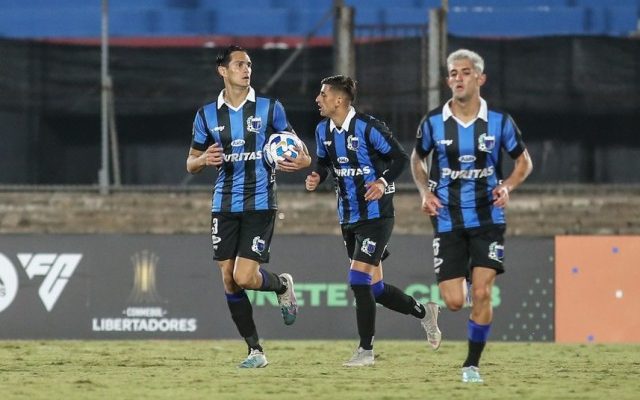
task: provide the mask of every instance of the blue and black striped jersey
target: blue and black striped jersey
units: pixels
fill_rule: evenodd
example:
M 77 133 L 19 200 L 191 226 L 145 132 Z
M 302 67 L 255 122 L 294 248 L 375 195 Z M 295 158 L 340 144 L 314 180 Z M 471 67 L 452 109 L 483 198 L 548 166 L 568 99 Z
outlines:
M 501 162 L 502 148 L 514 159 L 521 155 L 526 148 L 521 133 L 510 116 L 506 113 L 488 109 L 483 98 L 478 118 L 470 124 L 463 125 L 452 116 L 448 104 L 431 111 L 421 122 L 417 132 L 416 153 L 424 159 L 433 150 L 429 180 L 429 189 L 434 192 L 443 205 L 438 216 L 431 218 L 436 232 L 447 232 L 456 229 L 477 227 L 505 223 L 504 209 L 493 206 L 492 191 L 502 180 Z
M 378 218 L 394 216 L 393 197 L 395 190 L 394 180 L 401 174 L 408 164 L 407 154 L 385 124 L 368 115 L 356 112 L 352 107 L 350 113 L 346 118 L 344 130 L 337 129 L 329 119 L 325 119 L 316 126 L 316 149 L 319 165 L 329 170 L 334 178 L 337 196 L 337 208 L 340 224 L 351 223 Z M 367 189 L 365 183 L 372 182 L 382 177 L 388 184 L 385 193 L 380 199 L 367 202 L 364 198 Z
M 275 132 L 292 129 L 287 119 L 284 108 L 280 102 L 271 98 L 259 96 L 251 89 L 245 103 L 237 109 L 230 108 L 224 101 L 221 92 L 218 101 L 205 105 L 197 111 L 194 122 L 191 147 L 202 152 L 215 142 L 222 146 L 224 154 L 224 162 L 218 169 L 212 200 L 212 212 L 240 212 L 254 210 L 277 209 L 277 202 L 275 190 L 275 171 L 263 157 L 263 149 L 269 136 Z

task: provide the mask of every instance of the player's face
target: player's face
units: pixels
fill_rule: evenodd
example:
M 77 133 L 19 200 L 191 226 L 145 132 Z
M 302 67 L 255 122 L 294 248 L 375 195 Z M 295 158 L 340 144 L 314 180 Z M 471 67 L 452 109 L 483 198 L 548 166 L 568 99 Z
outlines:
M 454 99 L 463 101 L 467 101 L 474 96 L 479 96 L 480 88 L 484 83 L 486 79 L 485 75 L 480 73 L 474 69 L 473 63 L 467 59 L 461 59 L 453 62 L 449 67 L 447 82 L 451 90 Z
M 338 91 L 332 89 L 330 85 L 323 84 L 319 93 L 315 100 L 318 106 L 319 110 L 321 116 L 326 117 L 332 117 L 337 109 L 339 105 L 340 101 L 340 95 Z
M 252 70 L 252 65 L 251 60 L 247 53 L 240 51 L 236 51 L 231 54 L 228 66 L 219 67 L 219 71 L 225 80 L 225 82 L 232 86 L 243 88 L 249 87 Z

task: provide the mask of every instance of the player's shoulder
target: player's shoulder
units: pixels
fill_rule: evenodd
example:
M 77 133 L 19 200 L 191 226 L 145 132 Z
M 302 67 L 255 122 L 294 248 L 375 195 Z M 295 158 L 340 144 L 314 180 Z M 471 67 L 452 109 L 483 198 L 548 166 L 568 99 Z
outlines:
M 256 102 L 259 100 L 276 103 L 276 102 L 282 104 L 278 98 L 262 93 L 258 92 L 255 93 Z
M 323 118 L 316 126 L 316 131 L 324 131 L 327 127 L 329 123 L 329 118 Z
M 422 117 L 418 125 L 419 128 L 423 126 L 426 122 L 430 122 L 434 117 L 442 116 L 443 112 L 443 106 L 445 105 L 442 105 L 429 111 L 425 114 Z
M 494 107 L 487 107 L 487 111 L 488 115 L 489 118 L 493 117 L 494 118 L 506 119 L 510 119 L 511 115 L 505 110 L 500 108 Z
M 212 100 L 214 101 L 210 101 L 202 105 L 198 110 L 198 111 L 202 111 L 207 109 L 216 108 L 217 108 L 217 100 Z
M 355 119 L 362 121 L 367 124 L 369 124 L 375 129 L 381 133 L 391 134 L 391 130 L 385 122 L 375 117 L 365 113 L 360 112 L 356 112 Z

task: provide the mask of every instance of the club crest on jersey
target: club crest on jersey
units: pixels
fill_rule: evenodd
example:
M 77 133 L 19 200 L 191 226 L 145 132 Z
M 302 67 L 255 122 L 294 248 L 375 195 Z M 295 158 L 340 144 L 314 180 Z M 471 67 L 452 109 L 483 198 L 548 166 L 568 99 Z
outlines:
M 265 249 L 266 245 L 265 241 L 258 236 L 257 236 L 253 238 L 252 250 L 256 253 L 261 255 L 262 253 Z
M 221 126 L 217 126 L 212 129 L 212 132 L 220 132 L 224 130 L 225 126 L 223 125 Z
M 491 135 L 487 135 L 487 133 L 484 133 L 479 136 L 478 141 L 478 150 L 485 152 L 490 152 L 494 149 L 495 145 L 495 136 Z
M 259 132 L 262 127 L 262 122 L 261 117 L 257 116 L 259 117 L 250 116 L 246 121 L 247 127 L 247 131 L 256 133 Z
M 504 254 L 504 247 L 503 245 L 498 243 L 499 242 L 492 242 L 489 247 L 489 250 L 488 257 L 493 260 L 497 261 L 501 263 L 503 262 Z
M 327 147 L 331 146 L 332 142 L 333 141 L 327 140 L 322 143 Z
M 359 138 L 356 136 L 350 135 L 347 139 L 347 148 L 352 151 L 356 151 L 358 149 L 359 145 Z
M 371 241 L 369 238 L 365 238 L 361 247 L 361 251 L 365 253 L 370 256 L 375 252 L 376 248 L 376 242 Z

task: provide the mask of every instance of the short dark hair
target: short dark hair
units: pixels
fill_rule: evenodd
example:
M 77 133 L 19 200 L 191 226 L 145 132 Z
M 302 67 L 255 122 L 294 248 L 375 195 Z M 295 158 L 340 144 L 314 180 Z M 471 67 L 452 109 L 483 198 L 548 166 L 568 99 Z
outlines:
M 231 54 L 234 52 L 239 51 L 247 53 L 246 49 L 236 45 L 231 45 L 222 50 L 219 52 L 216 58 L 216 66 L 228 66 L 231 59 Z
M 343 75 L 336 75 L 334 76 L 330 76 L 322 79 L 321 84 L 325 84 L 330 86 L 334 89 L 344 92 L 350 99 L 351 102 L 355 101 L 356 95 L 356 90 L 357 82 L 352 79 L 351 77 Z

